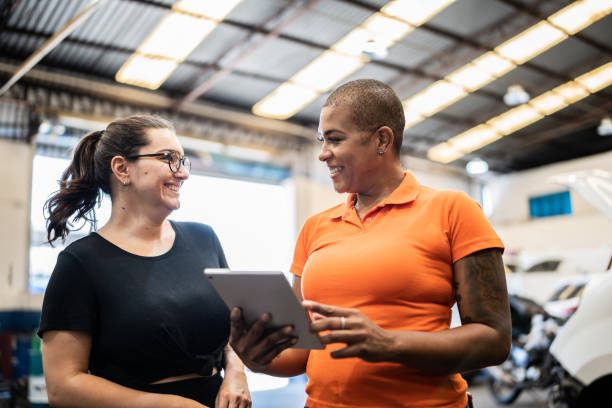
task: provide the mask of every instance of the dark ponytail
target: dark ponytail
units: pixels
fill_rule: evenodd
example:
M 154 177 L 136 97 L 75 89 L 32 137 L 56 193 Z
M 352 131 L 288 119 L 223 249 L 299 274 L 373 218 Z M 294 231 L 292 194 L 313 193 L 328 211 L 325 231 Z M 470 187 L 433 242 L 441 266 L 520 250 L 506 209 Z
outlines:
M 150 142 L 146 133 L 149 128 L 165 128 L 174 131 L 173 125 L 168 121 L 160 117 L 152 115 L 137 115 L 111 122 L 105 130 L 92 132 L 88 134 L 80 141 L 75 150 L 73 159 L 69 167 L 65 170 L 59 183 L 60 187 L 45 204 L 45 209 L 48 214 L 47 221 L 47 240 L 51 244 L 59 238 L 65 239 L 72 226 L 71 222 L 77 222 L 82 219 L 92 223 L 96 227 L 95 205 L 100 203 L 102 192 L 111 195 L 110 180 L 112 172 L 110 165 L 111 159 L 116 156 L 128 156 L 136 153 L 140 147 L 145 146 Z

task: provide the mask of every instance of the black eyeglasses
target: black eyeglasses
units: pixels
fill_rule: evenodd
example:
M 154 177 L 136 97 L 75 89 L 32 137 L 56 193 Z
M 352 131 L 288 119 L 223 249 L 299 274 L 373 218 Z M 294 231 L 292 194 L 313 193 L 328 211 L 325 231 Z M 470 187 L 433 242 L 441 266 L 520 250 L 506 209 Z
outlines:
M 159 153 L 136 155 L 126 156 L 127 159 L 135 159 L 145 157 L 162 157 L 168 161 L 169 169 L 174 173 L 178 173 L 182 164 L 189 173 L 191 169 L 191 164 L 190 159 L 186 156 L 180 157 L 179 153 L 175 152 L 165 152 L 163 153 Z

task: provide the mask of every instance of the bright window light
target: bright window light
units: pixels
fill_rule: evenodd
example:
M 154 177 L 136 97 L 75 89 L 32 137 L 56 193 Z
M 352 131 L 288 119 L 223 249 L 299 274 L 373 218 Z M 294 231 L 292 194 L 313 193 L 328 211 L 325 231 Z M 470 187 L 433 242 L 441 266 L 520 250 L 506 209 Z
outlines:
M 202 0 L 179 0 L 172 9 L 207 17 L 217 21 L 223 20 L 241 0 L 206 1 Z
M 464 155 L 462 152 L 458 151 L 449 143 L 445 142 L 437 145 L 428 150 L 427 155 L 430 160 L 446 164 L 451 162 Z
M 502 136 L 497 130 L 487 125 L 479 125 L 467 131 L 452 138 L 448 141 L 454 149 L 463 153 L 468 153 L 478 149 L 485 145 L 489 144 L 501 138 Z
M 607 87 L 612 84 L 612 62 L 610 62 L 598 68 L 578 77 L 575 81 L 588 89 L 592 93 L 596 92 Z
M 506 112 L 488 121 L 487 123 L 497 130 L 503 135 L 507 135 L 532 123 L 544 117 L 534 108 L 528 105 L 522 105 Z
M 200 42 L 216 27 L 217 23 L 211 20 L 195 17 L 181 13 L 171 12 L 160 22 L 146 40 L 141 45 L 138 50 L 139 53 L 144 54 L 164 57 L 177 60 L 182 60 L 187 57 Z
M 455 101 L 467 94 L 467 92 L 461 87 L 446 81 L 442 80 L 436 82 L 407 100 L 405 104 L 406 108 L 412 111 L 415 111 L 423 115 L 429 116 L 441 110 Z
M 495 78 L 471 63 L 448 75 L 446 79 L 451 82 L 462 87 L 469 92 L 480 88 L 493 80 Z
M 127 83 L 138 86 L 148 88 L 153 90 L 158 88 L 171 74 L 175 70 L 178 65 L 178 61 L 161 58 L 151 57 L 138 54 L 133 54 L 117 73 L 115 78 L 118 82 Z
M 341 79 L 349 75 L 359 69 L 363 64 L 362 60 L 356 57 L 344 55 L 331 51 L 326 51 L 292 77 L 290 81 L 310 89 L 313 89 L 321 93 L 325 92 Z
M 567 104 L 562 96 L 556 93 L 549 91 L 537 97 L 532 99 L 529 103 L 529 105 L 533 106 L 537 111 L 545 115 L 549 115 L 567 106 Z
M 584 98 L 590 94 L 584 87 L 573 81 L 570 81 L 566 83 L 553 89 L 552 91 L 560 95 L 569 104 L 574 103 Z
M 382 13 L 399 18 L 415 26 L 419 26 L 456 0 L 429 0 L 425 1 L 421 0 L 397 0 L 391 2 L 380 10 Z
M 253 106 L 252 110 L 256 115 L 280 119 L 285 119 L 291 116 L 318 97 L 318 94 L 316 90 L 290 83 L 284 83 L 277 89 Z
M 554 27 L 546 21 L 542 21 L 506 42 L 496 48 L 495 51 L 500 55 L 513 61 L 518 64 L 521 64 L 555 45 L 567 37 L 566 33 Z

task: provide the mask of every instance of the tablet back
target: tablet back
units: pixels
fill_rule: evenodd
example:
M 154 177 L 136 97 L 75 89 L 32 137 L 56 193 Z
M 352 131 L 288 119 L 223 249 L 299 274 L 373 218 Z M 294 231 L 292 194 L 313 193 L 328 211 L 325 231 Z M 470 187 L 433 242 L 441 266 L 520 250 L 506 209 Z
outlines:
M 298 337 L 298 342 L 292 347 L 304 349 L 320 349 L 324 348 L 317 335 L 309 331 L 310 318 L 302 306 L 282 272 L 229 271 L 228 269 L 205 269 L 205 275 L 230 309 L 236 306 L 241 308 L 245 322 L 249 327 L 265 313 L 269 313 L 272 317 L 269 326 L 275 328 L 293 324 L 295 333 Z

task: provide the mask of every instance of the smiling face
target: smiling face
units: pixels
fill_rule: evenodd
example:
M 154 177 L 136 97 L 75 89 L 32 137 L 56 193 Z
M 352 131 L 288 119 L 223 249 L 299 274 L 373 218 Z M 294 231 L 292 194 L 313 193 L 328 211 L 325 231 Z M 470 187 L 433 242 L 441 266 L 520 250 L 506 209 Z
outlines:
M 340 193 L 366 193 L 376 179 L 379 162 L 377 153 L 378 139 L 369 132 L 358 129 L 351 119 L 351 111 L 348 105 L 344 104 L 339 106 L 332 106 L 324 107 L 321 112 L 319 126 L 319 139 L 323 144 L 318 158 L 328 166 L 330 174 L 335 190 Z
M 143 157 L 130 163 L 130 189 L 138 198 L 140 207 L 144 206 L 150 206 L 161 211 L 170 212 L 180 207 L 179 194 L 180 187 L 189 176 L 188 172 L 182 165 L 176 174 L 171 171 L 167 158 L 163 157 Z M 147 129 L 146 134 L 151 143 L 140 148 L 137 155 L 172 152 L 178 152 L 180 156 L 184 157 L 184 152 L 176 136 L 171 130 L 162 128 Z

